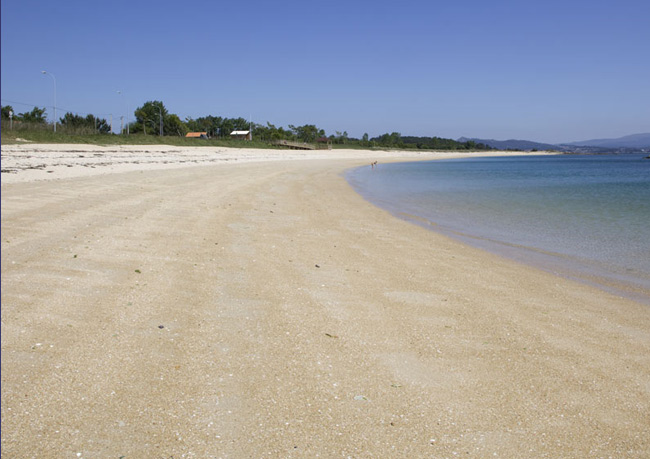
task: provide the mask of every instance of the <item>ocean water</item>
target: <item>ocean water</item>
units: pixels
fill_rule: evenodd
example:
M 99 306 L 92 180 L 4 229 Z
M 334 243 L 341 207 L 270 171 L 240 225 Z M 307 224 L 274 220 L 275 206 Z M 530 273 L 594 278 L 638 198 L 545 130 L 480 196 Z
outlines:
M 387 164 L 380 164 L 374 169 L 368 166 L 350 170 L 345 178 L 366 199 L 398 216 L 490 251 L 565 276 L 591 283 L 610 291 L 650 304 L 650 166 L 650 159 L 645 159 L 643 154 L 622 155 L 557 155 L 479 158 Z

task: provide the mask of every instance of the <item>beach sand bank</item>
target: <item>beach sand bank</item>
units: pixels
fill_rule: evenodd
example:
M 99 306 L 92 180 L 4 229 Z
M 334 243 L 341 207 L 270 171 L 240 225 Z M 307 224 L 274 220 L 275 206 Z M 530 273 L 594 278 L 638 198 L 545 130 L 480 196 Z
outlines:
M 435 159 L 446 154 L 342 151 L 303 152 L 145 147 L 32 146 L 2 146 L 2 173 L 2 455 L 10 457 L 486 457 L 648 457 L 650 453 L 650 312 L 647 306 L 486 253 L 394 217 L 357 196 L 341 175 L 346 168 L 395 160 Z

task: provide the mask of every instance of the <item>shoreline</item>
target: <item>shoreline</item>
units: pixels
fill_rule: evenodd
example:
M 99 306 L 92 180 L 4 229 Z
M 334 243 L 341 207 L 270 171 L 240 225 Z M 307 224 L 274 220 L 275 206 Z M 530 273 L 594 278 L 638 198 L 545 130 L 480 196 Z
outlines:
M 301 151 L 297 150 L 253 149 L 218 147 L 180 147 L 164 145 L 117 145 L 105 146 L 74 144 L 14 144 L 2 146 L 2 185 L 40 180 L 52 180 L 92 176 L 143 170 L 164 170 L 182 167 L 194 167 L 240 163 L 295 160 L 334 159 L 341 160 L 365 160 L 369 164 L 374 161 L 392 161 L 433 160 L 447 158 L 526 155 L 525 152 L 490 151 L 486 152 L 453 152 L 345 150 L 347 149 Z
M 500 257 L 530 266 L 561 277 L 577 281 L 600 289 L 611 294 L 618 295 L 650 306 L 650 286 L 648 276 L 636 271 L 632 276 L 621 268 L 617 271 L 608 268 L 604 262 L 538 248 L 531 245 L 523 245 L 500 239 L 494 239 L 476 232 L 475 228 L 461 229 L 457 227 L 453 228 L 443 222 L 431 220 L 421 215 L 417 215 L 400 207 L 399 203 L 378 198 L 364 181 L 363 166 L 346 171 L 345 176 L 355 190 L 369 202 L 389 212 L 394 216 L 446 236 L 473 247 L 487 251 Z
M 644 305 L 498 257 L 397 218 L 365 201 L 343 178 L 343 170 L 373 161 L 404 160 L 398 155 L 351 152 L 328 156 L 225 161 L 201 167 L 145 170 L 150 165 L 132 164 L 130 172 L 49 179 L 58 172 L 33 171 L 39 178 L 17 183 L 2 183 L 2 450 L 7 456 L 160 457 L 249 457 L 380 456 L 407 457 L 468 455 L 484 456 L 608 456 L 645 457 L 650 451 L 650 315 Z

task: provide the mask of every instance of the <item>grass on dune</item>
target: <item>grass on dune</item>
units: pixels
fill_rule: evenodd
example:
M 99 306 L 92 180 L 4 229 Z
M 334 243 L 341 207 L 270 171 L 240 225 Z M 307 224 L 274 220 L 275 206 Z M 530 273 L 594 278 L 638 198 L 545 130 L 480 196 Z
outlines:
M 126 135 L 104 134 L 70 134 L 58 132 L 39 130 L 12 131 L 2 129 L 2 145 L 27 143 L 60 144 L 64 143 L 73 144 L 88 144 L 104 146 L 111 145 L 165 145 L 198 147 L 203 146 L 224 146 L 238 148 L 272 148 L 268 143 L 259 141 L 249 141 L 225 139 L 199 139 L 174 136 L 159 136 L 139 134 Z

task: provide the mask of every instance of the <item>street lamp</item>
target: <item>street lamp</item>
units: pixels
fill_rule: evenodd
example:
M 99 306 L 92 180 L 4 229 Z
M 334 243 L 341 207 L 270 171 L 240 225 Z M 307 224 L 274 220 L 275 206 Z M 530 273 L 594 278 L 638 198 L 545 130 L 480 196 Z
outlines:
M 129 102 L 125 103 L 126 111 L 126 124 L 127 136 L 129 133 L 129 128 L 128 113 L 129 109 L 128 108 L 128 103 Z M 122 96 L 122 100 L 124 101 L 124 99 L 122 91 L 118 90 L 119 91 L 115 91 Z
M 54 104 L 53 108 L 54 114 L 54 132 L 56 132 L 56 127 L 57 123 L 56 116 L 56 79 L 54 75 L 44 70 L 42 70 L 42 74 L 51 76 L 53 78 L 54 84 Z
M 162 111 L 160 107 L 156 105 L 152 104 L 153 107 L 157 108 L 159 112 L 160 126 L 160 134 L 159 134 L 162 138 L 163 134 L 163 126 L 162 115 Z

